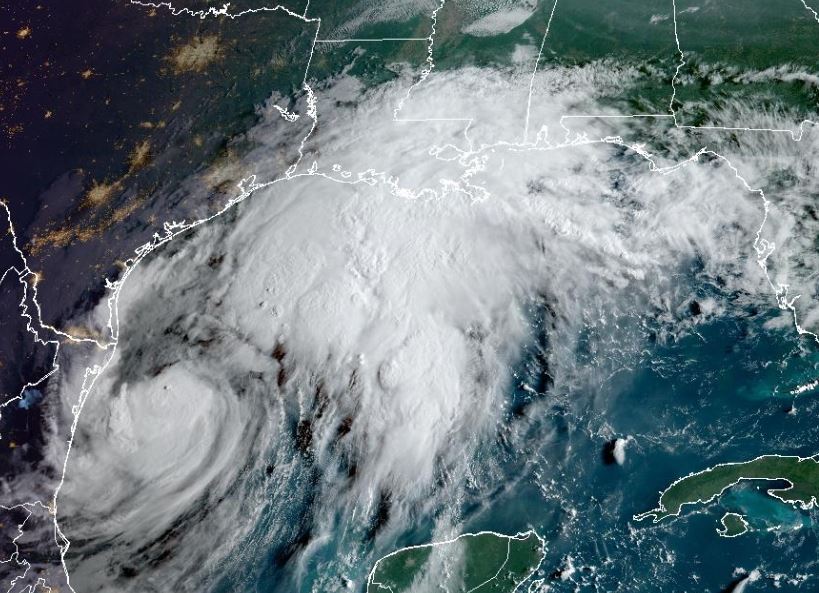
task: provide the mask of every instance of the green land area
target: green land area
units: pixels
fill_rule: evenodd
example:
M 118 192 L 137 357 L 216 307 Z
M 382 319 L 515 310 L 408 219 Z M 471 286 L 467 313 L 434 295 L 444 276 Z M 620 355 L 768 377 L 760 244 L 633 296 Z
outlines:
M 543 542 L 534 531 L 511 536 L 488 532 L 463 535 L 451 541 L 411 547 L 401 549 L 380 559 L 371 571 L 367 584 L 367 593 L 403 593 L 411 591 L 437 591 L 450 593 L 487 592 L 511 593 L 537 569 L 544 557 Z
M 746 533 L 749 529 L 748 524 L 742 516 L 736 513 L 728 512 L 721 519 L 722 529 L 718 529 L 719 536 L 728 537 L 735 537 Z
M 661 493 L 658 508 L 634 516 L 637 521 L 652 517 L 655 523 L 666 518 L 679 515 L 683 506 L 691 504 L 705 504 L 720 496 L 724 491 L 742 481 L 751 480 L 783 480 L 789 483 L 789 487 L 770 489 L 766 492 L 787 503 L 807 505 L 819 498 L 819 461 L 815 458 L 802 458 L 794 456 L 765 455 L 746 462 L 721 464 L 678 480 Z

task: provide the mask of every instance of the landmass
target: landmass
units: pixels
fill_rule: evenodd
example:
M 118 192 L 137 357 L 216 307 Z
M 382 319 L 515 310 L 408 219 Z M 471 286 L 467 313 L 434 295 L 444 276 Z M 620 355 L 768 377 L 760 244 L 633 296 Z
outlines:
M 717 533 L 723 537 L 736 537 L 749 531 L 749 525 L 743 516 L 737 513 L 728 512 L 723 515 L 720 521 L 722 528 L 717 528 Z
M 654 523 L 679 515 L 684 505 L 706 504 L 717 498 L 728 489 L 742 481 L 753 480 L 782 481 L 787 482 L 785 487 L 768 489 L 766 493 L 786 503 L 807 507 L 815 504 L 819 495 L 819 461 L 814 457 L 803 458 L 796 456 L 764 455 L 746 462 L 724 463 L 684 477 L 677 480 L 661 493 L 658 508 L 633 516 L 638 522 L 652 516 Z
M 484 592 L 512 593 L 536 571 L 545 556 L 543 541 L 533 530 L 512 536 L 491 532 L 484 532 L 462 535 L 452 540 L 402 548 L 378 560 L 370 573 L 367 583 L 367 593 L 399 593 L 427 589 L 452 593 Z

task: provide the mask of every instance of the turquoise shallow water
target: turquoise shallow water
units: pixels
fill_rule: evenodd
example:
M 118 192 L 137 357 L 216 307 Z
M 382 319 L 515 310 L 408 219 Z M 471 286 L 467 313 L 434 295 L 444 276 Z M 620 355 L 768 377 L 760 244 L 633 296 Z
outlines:
M 751 484 L 747 484 L 734 488 L 723 496 L 720 502 L 722 506 L 729 510 L 743 514 L 748 522 L 751 529 L 783 531 L 796 529 L 809 528 L 813 526 L 812 514 L 782 503 L 765 493 L 766 486 Z

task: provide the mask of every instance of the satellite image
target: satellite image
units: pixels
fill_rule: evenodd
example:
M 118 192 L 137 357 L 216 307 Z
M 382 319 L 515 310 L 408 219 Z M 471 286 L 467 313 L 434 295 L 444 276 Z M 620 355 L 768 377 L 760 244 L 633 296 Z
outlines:
M 0 593 L 809 593 L 819 591 L 819 6 L 809 0 L 174 0 L 0 0 Z

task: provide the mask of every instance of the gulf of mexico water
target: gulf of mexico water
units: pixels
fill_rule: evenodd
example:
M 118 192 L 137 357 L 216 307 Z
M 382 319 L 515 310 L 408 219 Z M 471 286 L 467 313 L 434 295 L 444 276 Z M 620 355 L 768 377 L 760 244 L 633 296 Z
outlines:
M 640 313 L 628 314 L 604 327 L 589 325 L 585 334 L 558 354 L 575 357 L 573 371 L 548 367 L 561 347 L 547 331 L 536 331 L 510 386 L 509 406 L 497 441 L 486 445 L 475 461 L 475 475 L 465 497 L 444 504 L 461 532 L 489 530 L 511 534 L 533 528 L 547 541 L 547 555 L 536 575 L 522 588 L 534 591 L 733 591 L 812 591 L 817 587 L 817 513 L 793 508 L 766 495 L 756 484 L 738 486 L 710 505 L 686 508 L 681 517 L 657 524 L 633 522 L 632 515 L 655 507 L 660 491 L 677 478 L 721 462 L 746 460 L 765 453 L 811 455 L 819 451 L 819 428 L 815 423 L 819 393 L 810 390 L 795 396 L 789 391 L 818 375 L 819 358 L 811 340 L 799 337 L 791 325 L 769 326 L 780 310 L 732 302 L 733 297 L 698 289 L 697 299 L 713 298 L 726 304 L 723 312 L 699 323 L 687 323 L 700 317 L 697 305 L 683 305 L 681 317 L 670 324 Z M 226 567 L 216 591 L 363 591 L 372 562 L 397 548 L 432 541 L 442 509 L 416 515 L 384 536 L 360 525 L 360 519 L 338 515 L 320 535 L 309 528 L 315 503 L 310 494 L 311 475 L 306 471 L 281 490 L 292 493 L 288 505 L 273 504 L 244 549 L 246 555 Z M 738 538 L 719 537 L 720 517 L 729 510 L 747 516 L 751 531 Z M 606 455 L 606 447 L 616 438 L 627 439 L 622 465 Z M 541 327 L 550 310 L 533 308 L 533 326 Z M 523 383 L 538 387 L 539 396 L 521 388 Z M 268 568 L 246 572 L 249 562 Z M 257 546 L 263 542 L 264 554 L 260 559 Z M 279 530 L 280 537 L 268 537 L 272 530 Z
M 659 343 L 650 330 L 637 361 L 618 370 L 617 356 L 594 373 L 601 381 L 553 397 L 549 412 L 531 421 L 530 434 L 549 435 L 536 450 L 517 453 L 529 457 L 528 476 L 487 504 L 477 505 L 473 518 L 466 522 L 469 530 L 492 528 L 513 531 L 532 526 L 548 541 L 548 552 L 540 576 L 552 591 L 733 591 L 755 570 L 744 590 L 817 590 L 817 512 L 798 509 L 771 498 L 756 483 L 737 487 L 712 504 L 686 508 L 681 517 L 658 524 L 633 522 L 632 515 L 654 507 L 661 491 L 677 478 L 721 462 L 746 460 L 765 453 L 812 455 L 817 452 L 819 432 L 816 425 L 817 393 L 808 391 L 794 397 L 789 391 L 815 377 L 819 360 L 811 338 L 800 338 L 792 326 L 770 330 L 764 325 L 781 312 L 729 306 L 728 312 L 696 327 L 696 331 Z M 736 538 L 722 538 L 716 533 L 720 517 L 729 510 L 747 516 L 752 531 Z M 602 454 L 608 439 L 627 438 L 622 466 Z

